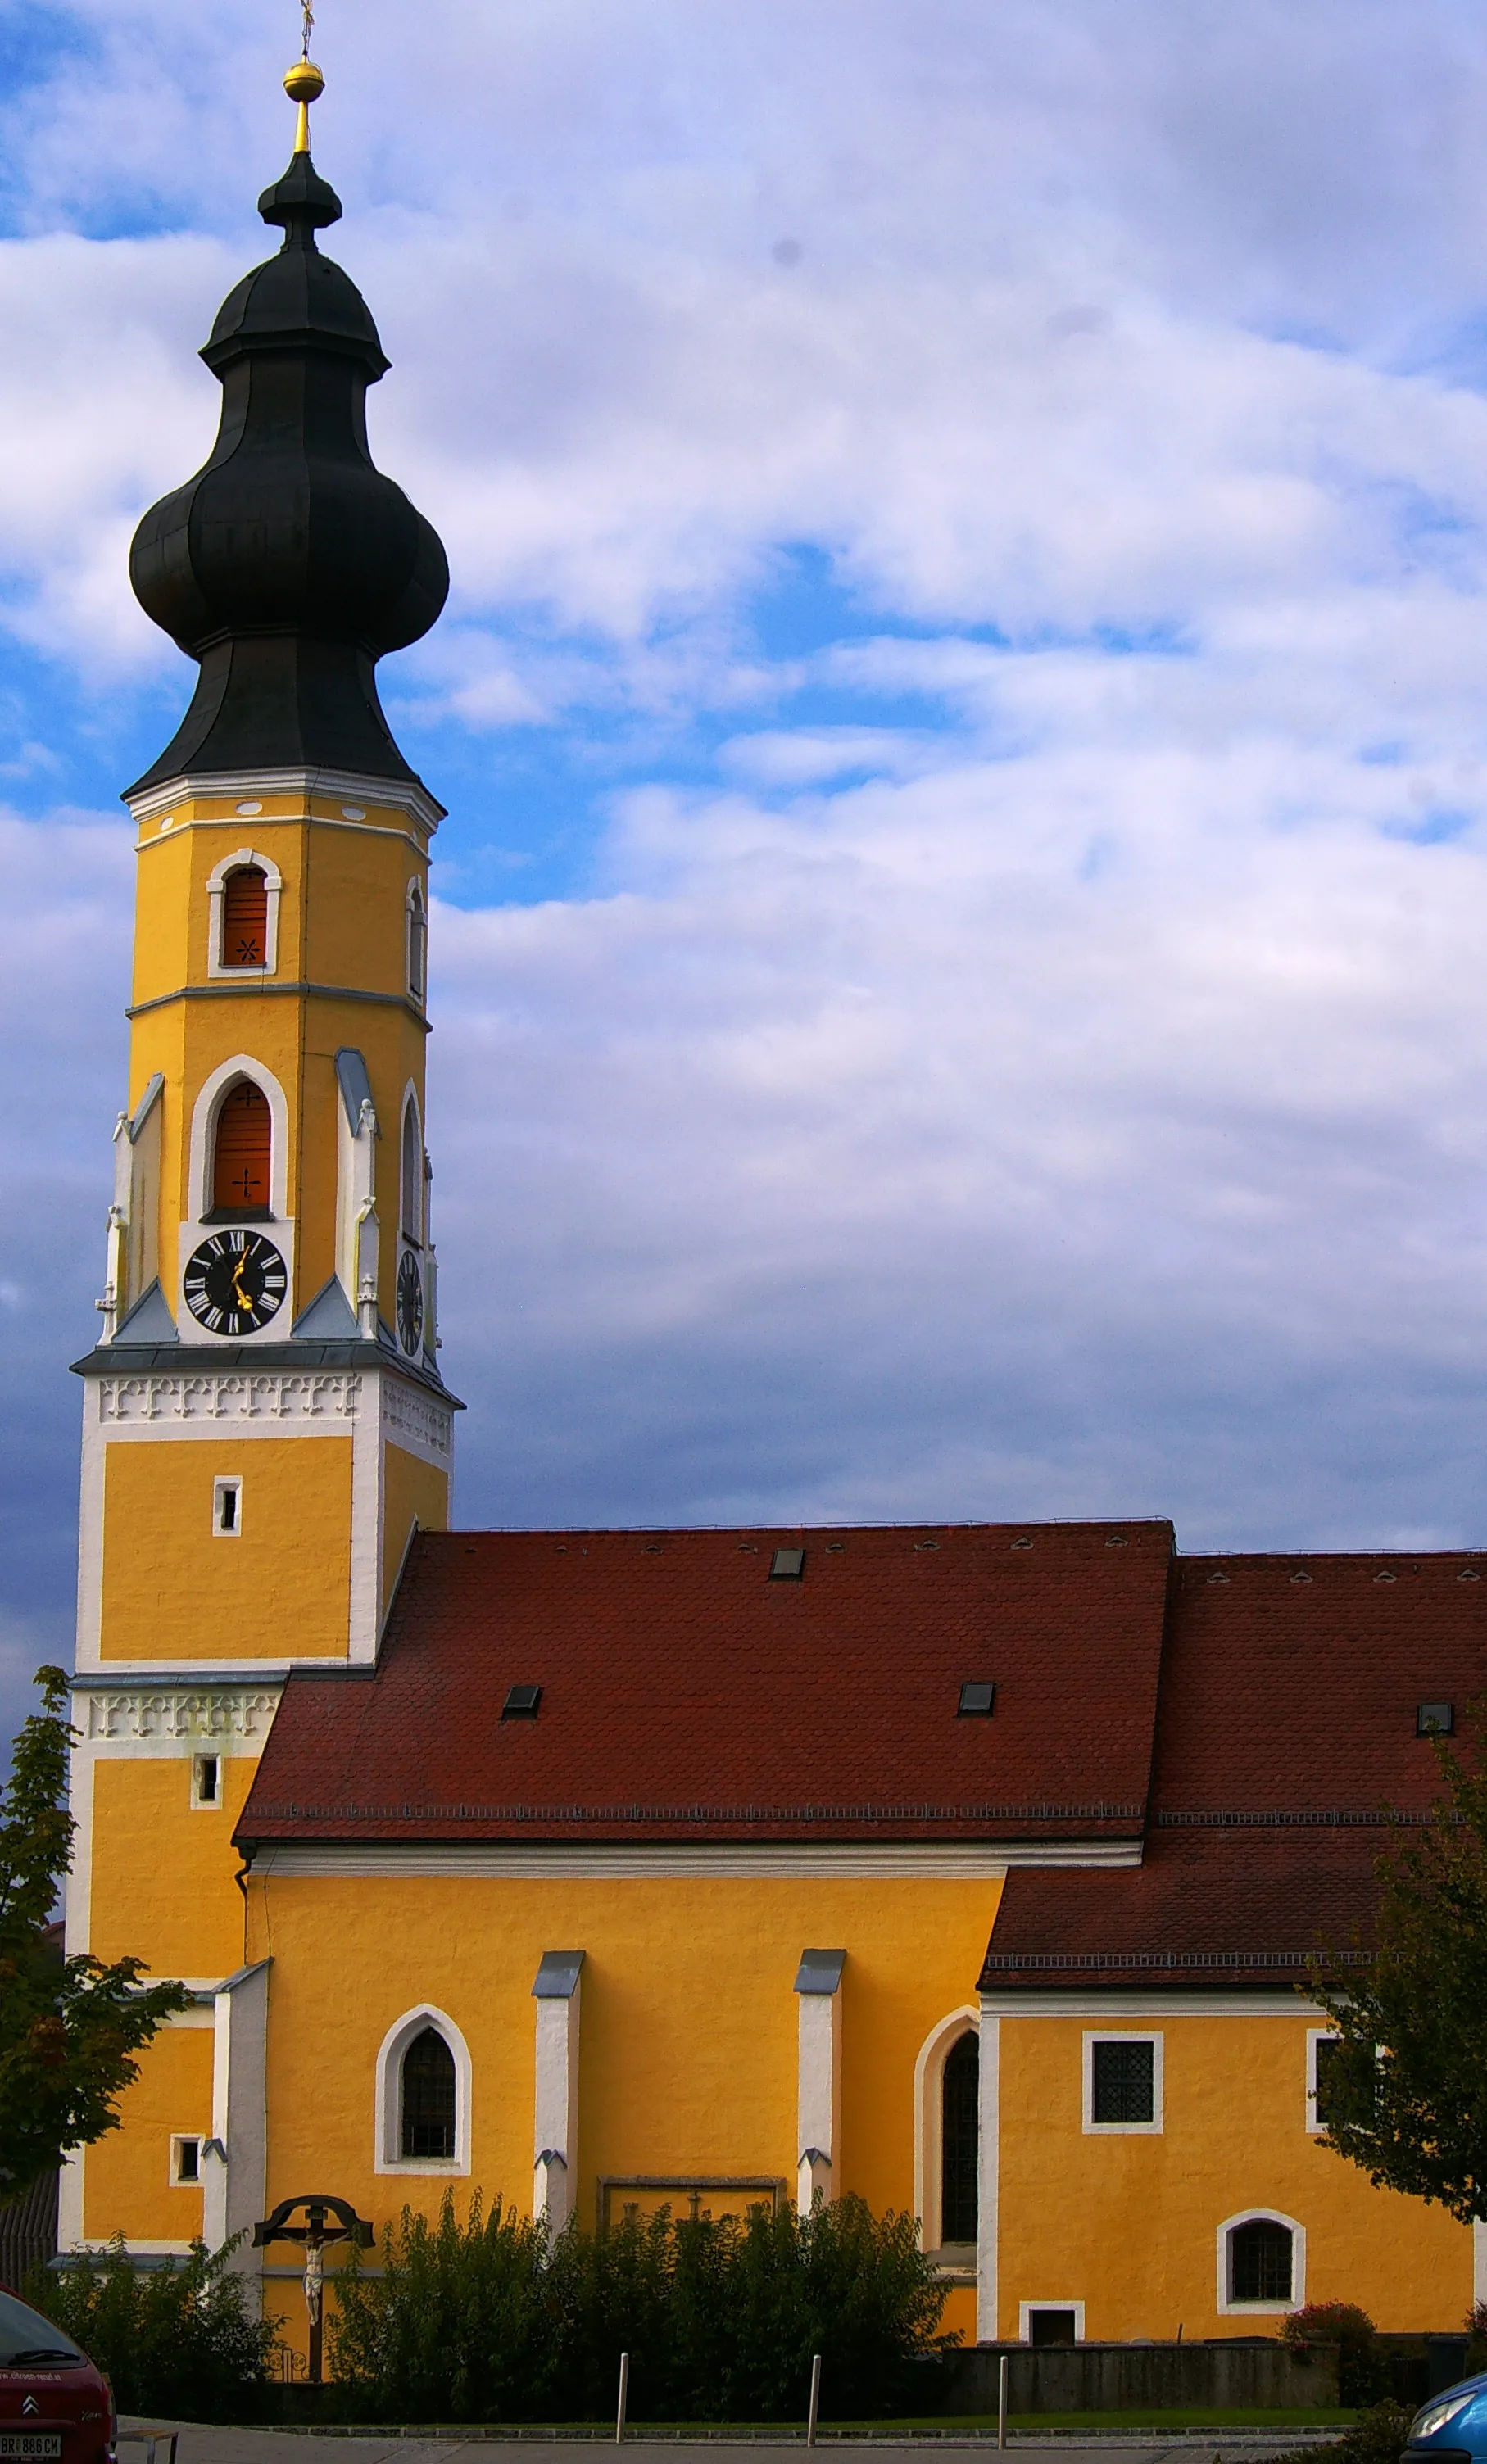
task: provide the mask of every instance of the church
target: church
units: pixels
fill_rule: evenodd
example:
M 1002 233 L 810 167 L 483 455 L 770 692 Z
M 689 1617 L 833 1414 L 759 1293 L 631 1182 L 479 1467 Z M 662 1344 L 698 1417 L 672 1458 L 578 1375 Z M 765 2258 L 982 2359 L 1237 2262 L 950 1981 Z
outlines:
M 300 115 L 291 165 L 258 206 L 283 243 L 228 297 L 201 354 L 224 393 L 218 442 L 201 473 L 144 515 L 130 561 L 140 603 L 200 669 L 178 734 L 125 796 L 139 852 L 126 1109 L 117 1118 L 100 1338 L 76 1367 L 84 1399 L 68 1947 L 183 1979 L 193 1999 L 145 2054 L 116 2130 L 64 2167 L 61 2247 L 87 2250 L 121 2233 L 143 2260 L 239 2235 L 233 2261 L 303 2350 L 300 2260 L 253 2232 L 283 2201 L 333 2194 L 374 2226 L 479 2191 L 562 2226 L 857 2195 L 916 2216 L 966 2342 L 1254 2337 L 1308 2300 L 1357 2301 L 1387 2330 L 1453 2329 L 1487 2289 L 1487 2236 L 1369 2184 L 1325 2145 L 1326 2023 L 1303 1992 L 1312 1955 L 1359 1956 L 1387 1803 L 1423 1813 L 1436 1782 L 1432 1741 L 1484 1686 L 1487 1553 L 1185 1556 L 1168 1523 L 488 1532 L 451 1526 L 456 1397 L 444 1380 L 425 1128 L 430 862 L 442 807 L 400 754 L 378 702 L 375 664 L 436 622 L 449 582 L 439 538 L 369 455 L 365 397 L 389 367 L 362 296 L 318 243 L 342 208 L 309 153 L 309 62 L 285 79 Z

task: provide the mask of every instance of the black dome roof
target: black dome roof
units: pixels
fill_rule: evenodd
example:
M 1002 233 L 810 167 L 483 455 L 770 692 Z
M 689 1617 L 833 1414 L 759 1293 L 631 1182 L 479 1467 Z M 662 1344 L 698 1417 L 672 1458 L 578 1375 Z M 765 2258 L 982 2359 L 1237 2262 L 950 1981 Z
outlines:
M 319 766 L 411 780 L 376 698 L 374 662 L 420 638 L 437 619 L 448 591 L 448 567 L 438 536 L 394 483 L 374 469 L 366 438 L 365 392 L 389 366 L 366 304 L 344 270 L 319 253 L 314 233 L 341 217 L 341 203 L 303 152 L 258 202 L 261 215 L 286 231 L 280 253 L 247 275 L 224 302 L 201 355 L 224 385 L 221 424 L 211 457 L 191 481 L 153 506 L 139 524 L 130 554 L 130 581 L 144 610 L 201 666 L 197 690 L 181 730 L 131 794 L 175 775 Z

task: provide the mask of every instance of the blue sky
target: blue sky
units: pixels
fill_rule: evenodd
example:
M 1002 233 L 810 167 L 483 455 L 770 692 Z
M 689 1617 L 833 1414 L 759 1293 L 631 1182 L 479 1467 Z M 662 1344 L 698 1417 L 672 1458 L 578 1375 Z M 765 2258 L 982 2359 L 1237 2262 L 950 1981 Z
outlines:
M 370 405 L 375 453 L 440 526 L 455 578 L 446 619 L 383 674 L 399 740 L 451 811 L 437 843 L 431 1106 L 447 1374 L 465 1397 L 456 1510 L 469 1523 L 1171 1513 L 1188 1548 L 1480 1545 L 1487 1273 L 1482 935 L 1487 649 L 1487 19 L 1464 0 L 552 0 L 543 8 L 323 0 L 315 154 L 347 207 L 328 245 L 366 291 L 394 366 Z M 139 512 L 206 455 L 217 388 L 193 356 L 223 293 L 267 245 L 252 205 L 287 156 L 295 10 L 88 0 L 69 11 L 0 5 L 0 979 L 16 1198 L 0 1237 L 0 1714 L 12 1715 L 35 1660 L 69 1650 L 78 1354 L 100 1283 L 112 1116 L 123 1097 L 130 855 L 117 795 L 174 730 L 190 676 L 129 599 L 124 557 Z

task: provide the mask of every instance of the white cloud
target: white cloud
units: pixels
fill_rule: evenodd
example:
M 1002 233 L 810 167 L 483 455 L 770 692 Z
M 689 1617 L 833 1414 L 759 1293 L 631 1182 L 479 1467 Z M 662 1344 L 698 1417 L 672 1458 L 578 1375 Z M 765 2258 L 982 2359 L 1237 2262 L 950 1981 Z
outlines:
M 1242 11 L 1107 0 L 553 0 L 544 8 L 325 4 L 317 153 L 348 203 L 331 246 L 367 291 L 396 367 L 370 404 L 376 451 L 445 532 L 456 584 L 446 622 L 388 681 L 430 774 L 473 781 L 446 830 L 447 882 L 466 893 L 491 846 L 519 888 L 564 756 L 609 816 L 580 894 L 438 915 L 433 1099 L 450 1375 L 472 1390 L 462 1509 L 472 1515 L 1177 1510 L 1189 1539 L 1481 1536 L 1475 1476 L 1483 1326 L 1480 909 L 1484 849 L 1487 450 L 1480 233 L 1487 225 L 1487 32 L 1467 0 L 1254 0 Z M 122 554 L 137 511 L 204 458 L 217 395 L 191 357 L 227 285 L 263 244 L 249 195 L 287 149 L 277 29 L 246 1 L 80 0 L 56 77 L 1 107 L 14 233 L 0 244 L 0 628 L 101 701 L 185 681 L 128 599 Z M 3 1265 L 0 1309 L 26 1331 L 9 1428 L 86 1334 L 112 1106 L 122 1097 L 123 840 L 65 817 L 50 835 L 3 834 L 11 1043 L 39 1124 L 23 1161 L 30 1230 Z M 65 745 L 20 676 L 8 788 L 46 794 Z M 33 1486 L 63 1519 L 63 1396 Z M 535 765 L 514 820 L 495 766 L 517 730 Z

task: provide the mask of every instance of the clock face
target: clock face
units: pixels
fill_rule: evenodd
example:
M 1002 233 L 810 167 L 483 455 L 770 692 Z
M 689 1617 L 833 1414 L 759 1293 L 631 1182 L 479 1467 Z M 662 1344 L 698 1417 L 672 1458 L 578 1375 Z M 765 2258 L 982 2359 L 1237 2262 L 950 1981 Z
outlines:
M 287 1291 L 287 1269 L 279 1251 L 262 1235 L 238 1227 L 220 1231 L 196 1248 L 188 1262 L 184 1281 L 185 1299 L 193 1316 L 211 1332 L 231 1336 L 255 1332 L 275 1316 Z
M 410 1356 L 415 1355 L 419 1348 L 423 1328 L 423 1302 L 421 1274 L 418 1259 L 411 1250 L 404 1250 L 399 1265 L 396 1295 L 398 1331 L 403 1348 Z

